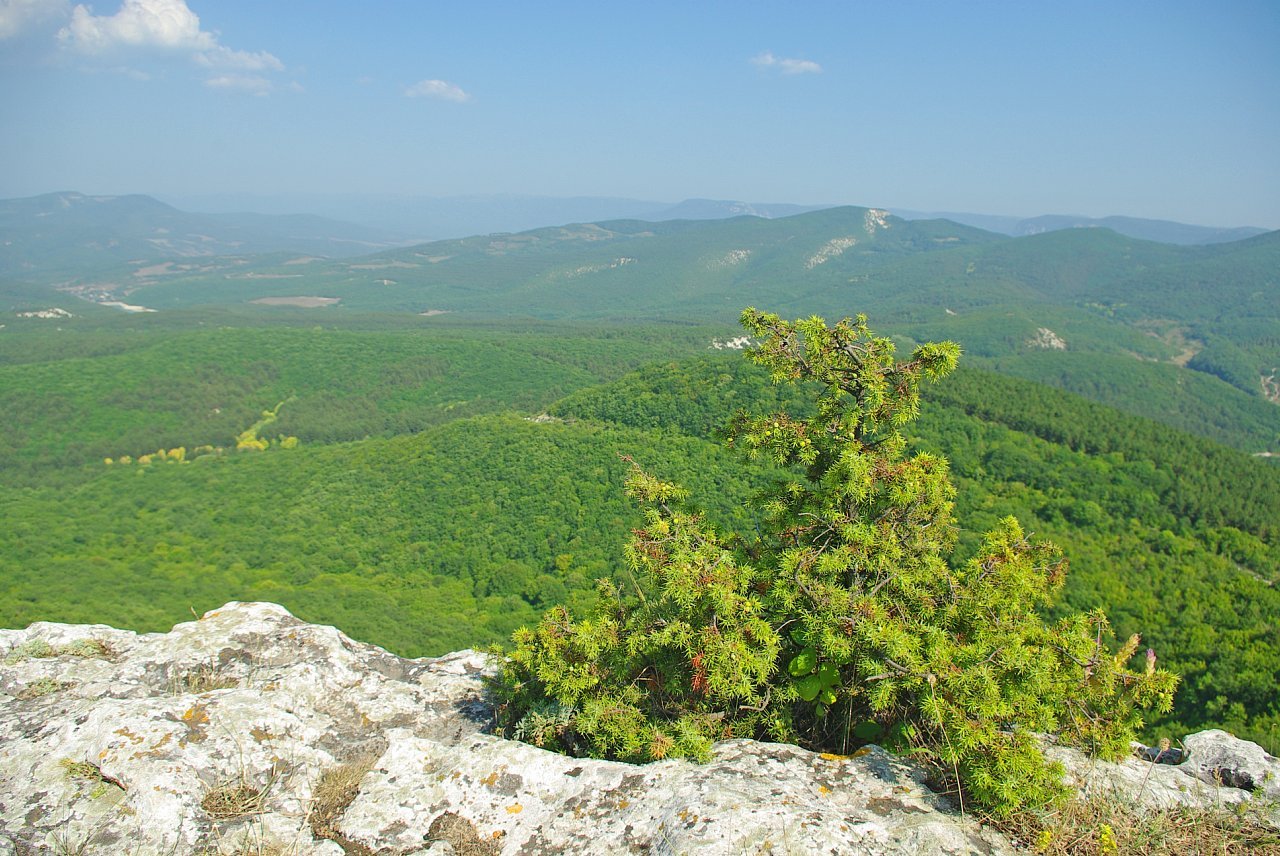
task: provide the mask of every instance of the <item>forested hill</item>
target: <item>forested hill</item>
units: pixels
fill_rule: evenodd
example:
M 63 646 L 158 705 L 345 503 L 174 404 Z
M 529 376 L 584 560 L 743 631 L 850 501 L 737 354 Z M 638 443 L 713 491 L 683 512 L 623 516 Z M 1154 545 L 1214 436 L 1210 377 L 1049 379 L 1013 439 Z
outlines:
M 283 251 L 338 256 L 362 255 L 397 243 L 397 236 L 391 232 L 308 215 L 275 216 L 251 214 L 196 214 L 184 212 L 145 195 L 111 196 L 64 192 L 25 198 L 0 200 L 0 276 L 45 281 L 97 275 L 103 268 L 145 259 L 139 266 L 154 265 L 157 260 L 174 259 L 188 262 L 188 269 L 200 269 L 191 261 L 210 257 Z
M 183 307 L 219 305 L 270 313 L 283 304 L 318 307 L 313 312 L 348 317 L 371 310 L 398 317 L 534 318 L 605 323 L 721 324 L 730 332 L 740 308 L 750 302 L 792 316 L 862 311 L 904 340 L 957 340 L 974 363 L 1051 385 L 1256 453 L 1280 452 L 1280 231 L 1228 243 L 1183 247 L 1139 240 L 1104 229 L 1072 229 L 1013 238 L 943 220 L 903 220 L 876 209 L 842 207 L 774 219 L 745 216 L 722 220 L 604 221 L 442 241 L 339 261 L 294 253 L 176 260 L 144 254 L 35 282 L 17 275 L 0 282 L 0 292 L 19 310 L 47 308 L 53 300 L 66 301 L 75 314 L 96 309 L 70 295 L 101 303 L 114 300 L 168 314 Z
M 1064 609 L 1105 609 L 1121 638 L 1139 632 L 1184 679 L 1173 716 L 1161 722 L 1175 733 L 1184 725 L 1218 722 L 1276 746 L 1280 733 L 1280 631 L 1273 618 L 1280 613 L 1280 515 L 1280 483 L 1265 464 L 1222 446 L 1032 383 L 969 368 L 928 390 L 920 421 L 912 425 L 917 448 L 947 455 L 957 484 L 962 553 L 975 550 L 982 533 L 1007 513 L 1016 515 L 1027 529 L 1062 545 L 1071 563 Z M 770 383 L 764 373 L 734 359 L 709 358 L 649 367 L 606 386 L 576 392 L 552 408 L 557 417 L 642 427 L 668 426 L 683 435 L 712 436 L 733 411 L 804 413 L 809 397 Z
M 1280 232 L 1215 246 L 1168 246 L 1086 228 L 1014 239 L 941 220 L 903 221 L 877 209 L 837 208 L 776 219 L 591 223 L 441 242 L 337 261 L 301 254 L 128 258 L 47 279 L 0 277 L 7 312 L 0 326 L 0 625 L 47 619 L 158 629 L 231 599 L 279 601 L 308 621 L 334 622 L 355 636 L 413 656 L 496 642 L 558 601 L 581 607 L 594 598 L 594 579 L 622 572 L 621 545 L 638 518 L 620 494 L 624 453 L 691 489 L 721 528 L 743 531 L 754 525 L 744 500 L 781 474 L 743 462 L 713 439 L 733 411 L 798 406 L 735 355 L 705 356 L 711 348 L 741 347 L 736 316 L 749 301 L 790 316 L 866 314 L 903 347 L 950 338 L 963 346 L 963 370 L 929 394 L 911 442 L 949 457 L 960 494 L 963 552 L 1004 514 L 1061 543 L 1073 565 L 1065 598 L 1072 609 L 1106 608 L 1121 634 L 1139 632 L 1186 681 L 1172 718 L 1154 725 L 1175 730 L 1218 725 L 1280 749 L 1278 490 L 1274 459 L 1249 456 L 1280 452 Z M 113 300 L 156 311 L 127 315 L 107 308 Z
M 234 445 L 234 438 L 257 420 L 261 411 L 288 399 L 271 426 L 271 436 L 291 434 L 307 445 L 410 433 L 467 416 L 512 409 L 537 411 L 572 390 L 616 377 L 653 360 L 705 351 L 712 332 L 699 328 L 653 329 L 538 324 L 453 327 L 374 317 L 336 328 L 313 326 L 314 317 L 299 313 L 274 316 L 274 324 L 245 315 L 202 313 L 181 318 L 116 319 L 116 323 L 82 329 L 67 321 L 64 333 L 50 335 L 40 321 L 0 336 L 0 409 L 5 424 L 0 436 L 0 472 L 9 484 L 45 483 L 108 457 L 139 456 L 162 448 Z
M 87 337 L 82 358 L 56 359 L 57 339 L 8 360 L 4 391 L 49 389 L 4 408 L 23 415 L 0 488 L 0 626 L 41 619 L 108 623 L 154 631 L 231 599 L 278 601 L 307 620 L 335 624 L 357 637 L 413 656 L 496 642 L 556 602 L 582 607 L 593 598 L 595 578 L 622 573 L 622 544 L 639 519 L 620 491 L 627 453 L 663 477 L 684 483 L 724 530 L 747 531 L 754 523 L 744 501 L 781 473 L 745 463 L 710 437 L 738 409 L 763 412 L 792 402 L 735 354 L 687 359 L 706 348 L 705 332 L 682 339 L 655 327 L 648 336 L 480 329 L 387 332 L 282 328 L 164 334 L 145 346 L 124 336 Z M 1105 607 L 1122 635 L 1137 630 L 1187 682 L 1168 729 L 1221 725 L 1253 739 L 1275 740 L 1280 647 L 1273 615 L 1280 613 L 1280 559 L 1274 526 L 1278 486 L 1264 462 L 1030 383 L 973 371 L 928 391 L 914 443 L 949 456 L 960 492 L 961 545 L 967 551 L 1000 516 L 1015 513 L 1032 532 L 1059 541 L 1073 564 L 1066 597 L 1073 608 Z M 214 408 L 235 416 L 219 429 Z M 199 450 L 211 435 L 224 449 Z M 253 442 L 234 448 L 254 424 Z
M 1158 495 L 1162 506 L 1190 523 L 1239 527 L 1267 540 L 1280 540 L 1280 482 L 1269 467 L 1225 446 L 1043 386 L 976 368 L 962 368 L 927 394 L 930 407 L 945 409 L 1032 436 L 1086 456 L 1149 464 L 1142 467 L 1146 489 Z M 791 387 L 770 385 L 764 374 L 732 355 L 649 366 L 604 387 L 579 390 L 553 405 L 550 412 L 562 418 L 583 418 L 649 428 L 673 427 L 686 434 L 714 439 L 736 410 L 784 409 L 801 414 L 808 408 L 806 397 L 789 392 Z

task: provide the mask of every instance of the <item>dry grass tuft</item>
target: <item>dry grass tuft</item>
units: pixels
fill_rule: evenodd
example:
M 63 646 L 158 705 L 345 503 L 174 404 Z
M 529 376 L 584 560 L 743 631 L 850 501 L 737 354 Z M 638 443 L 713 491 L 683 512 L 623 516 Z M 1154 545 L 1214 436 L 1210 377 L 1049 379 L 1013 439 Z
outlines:
M 220 836 L 218 840 L 204 844 L 193 856 L 301 856 L 312 851 L 303 849 L 297 844 L 289 844 L 280 842 L 266 833 L 260 820 L 250 822 L 247 828 L 237 830 L 234 837 Z
M 1145 809 L 1111 798 L 1094 796 L 1073 799 L 1059 810 L 1045 814 L 1027 814 L 1008 819 L 986 821 L 1035 853 L 1047 856 L 1118 856 L 1124 854 L 1153 856 L 1280 856 L 1280 831 L 1263 817 L 1257 808 L 1244 803 L 1236 807 Z
M 173 677 L 170 686 L 171 695 L 200 694 L 220 689 L 239 687 L 241 683 L 239 679 L 225 672 L 217 665 L 211 662 L 198 665 Z
M 206 847 L 198 856 L 300 856 L 301 852 L 297 846 L 283 844 L 274 840 L 251 839 L 243 839 L 233 845 L 220 844 Z
M 53 832 L 49 842 L 49 848 L 55 856 L 82 856 L 88 852 L 92 841 L 92 834 L 77 834 L 65 829 Z
M 230 851 L 219 851 L 219 856 L 295 856 L 298 852 L 297 848 L 271 841 L 244 842 L 235 849 Z
M 347 839 L 338 826 L 338 819 L 359 793 L 360 782 L 373 766 L 376 757 L 367 755 L 323 772 L 313 788 L 313 799 L 310 816 L 310 826 L 315 837 L 337 842 L 349 853 L 358 853 L 367 848 Z
M 429 843 L 440 841 L 448 842 L 456 856 L 496 856 L 502 849 L 501 839 L 486 839 L 481 837 L 472 821 L 453 812 L 444 812 L 433 820 L 425 839 Z
M 312 823 L 330 824 L 348 807 L 358 794 L 360 782 L 372 767 L 376 759 L 371 756 L 366 756 L 327 770 L 322 773 L 313 790 Z
M 201 801 L 201 807 L 213 820 L 232 820 L 262 814 L 265 810 L 265 802 L 268 789 L 256 787 L 244 778 L 224 781 L 206 791 Z

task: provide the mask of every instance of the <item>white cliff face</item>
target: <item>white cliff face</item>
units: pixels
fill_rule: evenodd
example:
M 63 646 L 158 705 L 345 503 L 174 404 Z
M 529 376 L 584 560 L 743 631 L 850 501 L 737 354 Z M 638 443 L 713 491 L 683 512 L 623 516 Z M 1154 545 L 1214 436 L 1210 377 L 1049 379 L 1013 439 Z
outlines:
M 642 766 L 562 756 L 484 733 L 490 717 L 482 686 L 489 660 L 469 650 L 434 659 L 406 660 L 348 638 L 334 628 L 305 624 L 276 605 L 233 603 L 164 634 L 139 635 L 106 627 L 41 624 L 0 635 L 0 853 L 53 852 L 146 854 L 275 852 L 292 854 L 523 853 L 1012 853 L 1009 841 L 961 816 L 925 785 L 921 770 L 872 746 L 846 757 L 811 753 L 792 746 L 737 740 L 718 744 L 710 764 L 670 761 Z M 1191 766 L 1161 767 L 1134 762 L 1180 793 L 1195 792 Z M 1248 799 L 1245 792 L 1217 787 L 1210 799 Z
M 807 259 L 804 266 L 806 270 L 811 270 L 842 254 L 857 244 L 859 239 L 852 236 L 835 238 L 825 243 L 814 255 Z
M 1053 331 L 1047 328 L 1042 327 L 1037 329 L 1037 335 L 1027 340 L 1027 346 L 1048 350 L 1067 350 L 1067 342 L 1059 336 Z

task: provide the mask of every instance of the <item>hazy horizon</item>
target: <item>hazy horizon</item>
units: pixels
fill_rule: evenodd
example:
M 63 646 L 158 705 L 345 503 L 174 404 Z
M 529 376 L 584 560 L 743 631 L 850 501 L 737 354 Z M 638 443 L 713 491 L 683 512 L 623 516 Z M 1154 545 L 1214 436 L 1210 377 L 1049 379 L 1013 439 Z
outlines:
M 167 201 L 217 197 L 595 197 L 675 203 L 689 198 L 821 206 L 842 204 L 1026 218 L 1047 214 L 1158 219 L 1205 226 L 1280 228 L 1280 7 L 1267 2 L 1130 4 L 1084 3 L 1058 8 L 999 2 L 975 6 L 923 3 L 730 8 L 664 3 L 621 9 L 574 3 L 440 7 L 394 2 L 364 8 L 324 1 L 296 8 L 234 0 L 108 0 L 90 7 L 60 0 L 0 0 L 0 105 L 7 133 L 0 137 L 0 198 L 71 190 L 93 195 L 147 194 Z

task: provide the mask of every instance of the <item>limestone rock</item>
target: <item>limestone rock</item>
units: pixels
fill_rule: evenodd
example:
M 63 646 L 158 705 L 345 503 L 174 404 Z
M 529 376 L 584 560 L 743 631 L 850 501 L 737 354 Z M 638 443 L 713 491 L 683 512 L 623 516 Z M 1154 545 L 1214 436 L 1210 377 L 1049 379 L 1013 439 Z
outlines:
M 1186 767 L 1155 763 L 1133 757 L 1114 764 L 1091 758 L 1081 751 L 1070 747 L 1052 745 L 1045 747 L 1045 755 L 1062 764 L 1066 771 L 1066 782 L 1085 795 L 1115 797 L 1127 803 L 1155 809 L 1233 805 L 1251 800 L 1250 793 L 1235 788 L 1215 787 L 1196 778 Z
M 1280 759 L 1271 756 L 1256 744 L 1241 740 L 1226 732 L 1214 729 L 1201 732 L 1187 737 L 1184 745 L 1188 756 L 1186 763 L 1196 776 L 1204 782 L 1259 792 L 1267 799 L 1280 802 Z
M 164 854 L 273 852 L 327 856 L 424 853 L 475 856 L 520 853 L 1010 853 L 1012 842 L 964 817 L 925 785 L 921 769 L 874 746 L 847 757 L 815 754 L 796 747 L 739 740 L 720 743 L 705 766 L 676 760 L 642 766 L 562 756 L 484 733 L 490 714 L 482 696 L 487 657 L 471 651 L 412 661 L 352 640 L 333 628 L 306 624 L 274 604 L 232 603 L 163 634 L 140 635 L 107 627 L 37 623 L 23 631 L 0 630 L 0 853 Z M 1093 766 L 1087 776 L 1144 791 L 1192 794 L 1209 787 L 1181 769 L 1133 762 Z M 1248 794 L 1214 787 L 1213 799 L 1233 801 Z
M 313 789 L 322 772 L 362 755 L 379 755 L 386 750 L 386 730 L 400 727 L 419 737 L 453 743 L 481 729 L 485 715 L 478 676 L 487 665 L 484 656 L 466 651 L 431 660 L 404 660 L 375 647 L 354 642 L 332 627 L 307 625 L 274 604 L 231 604 L 163 634 L 138 635 L 105 627 L 38 623 L 23 631 L 0 631 L 0 818 L 0 847 L 66 852 L 151 854 L 233 852 L 241 839 L 276 842 L 296 853 L 342 854 L 339 844 L 312 836 Z M 105 644 L 107 656 L 76 656 L 94 651 L 89 642 Z

